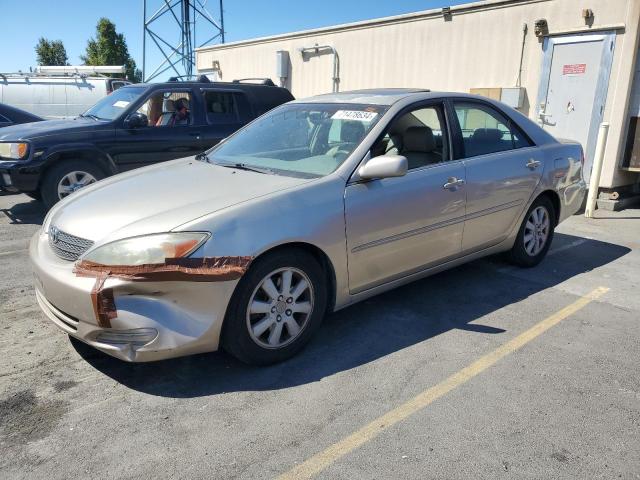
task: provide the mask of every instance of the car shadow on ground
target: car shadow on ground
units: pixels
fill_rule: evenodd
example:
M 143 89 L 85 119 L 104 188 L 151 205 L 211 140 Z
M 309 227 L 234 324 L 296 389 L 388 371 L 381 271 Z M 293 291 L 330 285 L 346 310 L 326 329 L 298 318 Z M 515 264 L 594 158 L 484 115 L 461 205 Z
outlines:
M 525 271 L 526 280 L 522 280 L 522 270 L 514 270 L 499 257 L 479 260 L 396 289 L 330 315 L 326 318 L 318 334 L 299 355 L 281 364 L 259 368 L 247 366 L 221 352 L 197 355 L 145 364 L 129 364 L 105 355 L 77 341 L 73 342 L 76 349 L 93 367 L 130 388 L 154 395 L 170 397 L 196 397 L 235 391 L 257 391 L 279 389 L 314 382 L 336 373 L 354 368 L 429 339 L 453 329 L 462 329 L 482 335 L 500 335 L 506 330 L 482 324 L 482 317 L 560 283 L 570 278 L 614 261 L 630 251 L 627 247 L 557 233 L 551 250 L 582 240 L 579 247 L 566 249 L 545 259 L 539 266 Z
M 41 225 L 47 212 L 46 208 L 42 202 L 35 200 L 26 200 L 25 202 L 17 203 L 8 208 L 0 208 L 0 210 L 5 216 L 9 218 L 11 224 L 28 224 Z

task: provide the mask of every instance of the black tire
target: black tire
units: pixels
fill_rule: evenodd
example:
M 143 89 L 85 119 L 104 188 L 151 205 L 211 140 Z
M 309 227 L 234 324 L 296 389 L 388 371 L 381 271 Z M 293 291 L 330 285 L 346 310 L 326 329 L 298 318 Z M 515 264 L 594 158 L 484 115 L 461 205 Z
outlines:
M 90 162 L 81 160 L 68 160 L 56 165 L 55 165 L 47 171 L 41 183 L 40 192 L 43 201 L 48 209 L 60 200 L 58 193 L 58 185 L 65 176 L 74 171 L 85 172 L 93 176 L 96 180 L 100 180 L 106 177 L 104 171 L 99 167 L 91 164 Z
M 255 260 L 240 281 L 233 294 L 226 313 L 221 339 L 222 347 L 228 352 L 243 362 L 254 365 L 267 365 L 283 361 L 293 356 L 303 348 L 320 326 L 326 310 L 327 296 L 326 278 L 322 267 L 312 255 L 299 249 L 277 251 Z M 287 344 L 277 348 L 266 348 L 258 344 L 249 332 L 247 313 L 250 301 L 264 279 L 273 272 L 287 268 L 297 269 L 306 275 L 312 286 L 310 291 L 313 296 L 313 307 L 298 335 Z M 271 328 L 265 332 L 271 332 Z
M 34 192 L 25 192 L 26 195 L 35 200 L 41 201 L 42 200 L 42 196 L 39 190 Z
M 553 239 L 556 220 L 556 213 L 552 202 L 545 196 L 539 196 L 532 204 L 524 217 L 514 244 L 511 250 L 507 255 L 507 259 L 512 263 L 519 266 L 527 268 L 533 267 L 539 264 L 545 257 L 549 249 Z M 539 208 L 545 209 L 549 219 L 549 231 L 545 242 L 541 249 L 533 255 L 529 253 L 525 247 L 525 232 L 528 221 L 533 211 Z

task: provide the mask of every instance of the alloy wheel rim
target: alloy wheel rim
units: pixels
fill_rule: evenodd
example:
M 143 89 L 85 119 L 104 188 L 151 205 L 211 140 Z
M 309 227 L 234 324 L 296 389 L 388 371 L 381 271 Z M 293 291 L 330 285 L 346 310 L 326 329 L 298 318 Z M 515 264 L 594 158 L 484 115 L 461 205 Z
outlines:
M 523 240 L 526 253 L 530 256 L 536 256 L 543 250 L 548 240 L 550 228 L 550 220 L 548 212 L 546 208 L 542 206 L 538 206 L 530 213 L 525 225 L 524 236 Z
M 59 199 L 61 199 L 67 196 L 81 188 L 96 182 L 97 180 L 94 176 L 87 172 L 83 171 L 72 171 L 62 177 L 58 184 L 57 190 Z
M 246 322 L 249 333 L 253 341 L 261 347 L 269 349 L 277 349 L 288 345 L 301 335 L 309 322 L 314 306 L 314 297 L 313 286 L 309 278 L 303 271 L 290 267 L 275 270 L 264 277 L 252 293 L 247 307 Z

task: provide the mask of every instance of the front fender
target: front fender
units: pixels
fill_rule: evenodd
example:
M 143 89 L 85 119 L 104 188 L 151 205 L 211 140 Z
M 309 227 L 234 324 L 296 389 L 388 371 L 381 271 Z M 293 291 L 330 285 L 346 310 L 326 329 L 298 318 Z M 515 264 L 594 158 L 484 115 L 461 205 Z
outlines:
M 118 173 L 117 166 L 109 154 L 101 150 L 91 143 L 66 143 L 62 144 L 57 144 L 51 147 L 45 149 L 43 167 L 47 168 L 62 157 L 85 159 L 92 161 L 97 160 L 104 170 L 106 174 L 111 175 Z
M 345 181 L 337 173 L 332 175 L 283 191 L 235 205 L 185 224 L 173 231 L 208 231 L 212 233 L 211 239 L 192 255 L 207 257 L 247 256 L 255 258 L 267 251 L 283 245 L 298 243 L 308 244 L 317 248 L 327 256 L 335 271 L 336 295 L 336 308 L 349 302 L 344 209 L 344 195 Z

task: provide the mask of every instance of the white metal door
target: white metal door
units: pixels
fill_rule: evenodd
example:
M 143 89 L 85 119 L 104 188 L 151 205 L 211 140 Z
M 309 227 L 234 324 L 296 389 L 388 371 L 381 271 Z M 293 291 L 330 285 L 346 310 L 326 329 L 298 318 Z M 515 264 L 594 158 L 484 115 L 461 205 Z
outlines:
M 585 150 L 585 179 L 589 178 L 592 164 L 596 132 L 604 111 L 614 38 L 614 34 L 590 34 L 564 37 L 547 38 L 544 46 L 545 52 L 538 106 L 538 116 L 541 126 L 557 138 L 566 138 L 580 142 Z

